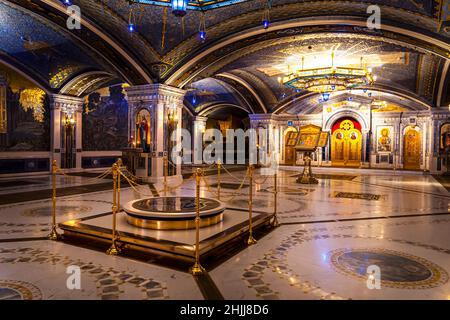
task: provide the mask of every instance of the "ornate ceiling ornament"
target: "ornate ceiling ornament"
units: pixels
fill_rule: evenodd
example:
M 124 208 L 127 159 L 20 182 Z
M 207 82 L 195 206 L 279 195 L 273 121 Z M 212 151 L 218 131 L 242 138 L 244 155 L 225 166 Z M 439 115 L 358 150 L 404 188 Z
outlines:
M 281 83 L 296 90 L 304 90 L 312 92 L 324 93 L 352 89 L 364 85 L 372 85 L 377 77 L 372 75 L 372 70 L 363 65 L 361 57 L 361 68 L 338 66 L 335 65 L 335 54 L 333 50 L 331 55 L 332 61 L 331 66 L 314 68 L 305 68 L 304 63 L 304 57 L 302 57 L 302 65 L 299 70 L 295 70 L 286 76 L 279 79 Z

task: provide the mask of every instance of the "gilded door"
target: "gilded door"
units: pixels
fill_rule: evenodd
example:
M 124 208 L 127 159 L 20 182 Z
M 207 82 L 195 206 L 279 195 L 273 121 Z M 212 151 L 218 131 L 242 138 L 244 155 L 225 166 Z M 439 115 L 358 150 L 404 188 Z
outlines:
M 331 154 L 332 165 L 338 166 L 359 167 L 361 163 L 362 143 L 362 135 L 361 131 L 354 127 L 353 121 L 349 120 L 344 120 L 340 125 L 339 129 L 335 130 L 332 135 Z
M 420 170 L 420 162 L 421 140 L 421 133 L 413 128 L 409 128 L 406 132 L 404 138 L 404 169 L 411 170 Z
M 285 155 L 284 160 L 285 158 L 285 164 L 289 165 L 293 165 L 295 160 L 295 150 L 294 148 L 297 142 L 298 136 L 298 132 L 291 131 L 286 134 L 285 141 Z

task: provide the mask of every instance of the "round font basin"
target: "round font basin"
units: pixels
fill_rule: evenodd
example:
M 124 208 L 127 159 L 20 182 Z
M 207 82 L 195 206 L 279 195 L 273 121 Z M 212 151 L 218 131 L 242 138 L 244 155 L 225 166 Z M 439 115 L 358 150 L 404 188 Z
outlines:
M 135 200 L 124 205 L 124 210 L 127 214 L 127 220 L 129 224 L 142 228 L 161 230 L 183 230 L 195 228 L 196 209 L 194 197 L 159 197 L 155 198 L 151 198 Z M 223 214 L 225 207 L 223 203 L 214 199 L 206 198 L 200 198 L 200 226 L 204 227 L 219 223 L 223 220 Z

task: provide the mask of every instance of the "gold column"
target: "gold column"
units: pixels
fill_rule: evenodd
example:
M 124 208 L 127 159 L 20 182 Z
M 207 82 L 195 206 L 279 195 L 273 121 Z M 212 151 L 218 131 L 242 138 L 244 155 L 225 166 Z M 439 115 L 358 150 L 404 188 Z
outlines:
M 248 242 L 247 240 L 248 245 L 252 245 L 257 243 L 253 236 L 253 224 L 252 220 L 253 220 L 252 214 L 253 210 L 253 180 L 254 166 L 250 165 L 248 169 L 249 171 L 249 202 L 248 200 L 249 205 L 248 210 L 249 208 L 249 235 Z
M 193 266 L 191 267 L 190 272 L 194 275 L 200 275 L 204 273 L 205 269 L 201 266 L 199 261 L 200 259 L 199 247 L 200 225 L 200 186 L 201 182 L 202 170 L 199 168 L 197 168 L 196 173 L 196 198 L 195 202 L 196 208 L 196 216 L 195 220 L 196 230 L 195 256 L 195 262 Z
M 221 163 L 219 159 L 218 164 L 218 174 L 217 191 L 217 197 L 220 202 L 221 195 L 220 192 L 221 194 Z
M 58 169 L 56 160 L 53 160 L 52 165 L 52 227 L 51 231 L 49 235 L 49 239 L 54 241 L 58 240 L 61 236 L 57 233 L 56 220 L 56 174 Z
M 112 227 L 112 242 L 111 247 L 105 252 L 109 255 L 117 255 L 120 253 L 120 249 L 117 247 L 116 242 L 117 239 L 116 234 L 116 225 L 117 203 L 117 192 L 118 170 L 118 166 L 116 162 L 112 167 L 113 183 L 113 197 L 112 214 L 113 218 Z
M 275 227 L 279 225 L 279 223 L 277 217 L 277 200 L 278 188 L 277 177 L 277 173 L 275 173 L 274 176 L 274 213 L 273 217 L 272 226 Z

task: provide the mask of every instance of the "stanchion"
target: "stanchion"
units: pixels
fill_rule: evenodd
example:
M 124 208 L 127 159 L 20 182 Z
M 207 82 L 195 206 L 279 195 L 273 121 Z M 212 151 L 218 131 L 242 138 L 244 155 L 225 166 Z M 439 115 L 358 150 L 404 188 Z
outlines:
M 120 196 L 121 188 L 121 171 L 123 164 L 122 160 L 120 157 L 117 162 L 118 169 L 117 180 L 117 212 L 120 212 L 121 210 L 121 194 Z
M 254 166 L 250 165 L 248 169 L 249 171 L 249 199 L 248 203 L 249 217 L 249 237 L 247 242 L 249 246 L 257 243 L 253 236 L 253 213 L 252 215 L 253 207 L 253 176 Z
M 196 232 L 195 255 L 195 264 L 191 267 L 190 271 L 192 275 L 199 275 L 204 274 L 205 270 L 200 264 L 200 255 L 199 251 L 200 231 L 200 188 L 202 172 L 201 168 L 197 168 L 196 173 L 196 201 L 195 199 L 196 215 L 195 222 L 196 228 Z
M 277 198 L 278 190 L 277 177 L 277 173 L 275 173 L 274 176 L 274 211 L 272 225 L 273 227 L 277 227 L 279 224 L 277 217 Z
M 112 214 L 113 218 L 112 227 L 112 242 L 111 247 L 105 252 L 109 255 L 117 255 L 121 252 L 120 251 L 116 244 L 116 225 L 117 203 L 117 191 L 118 169 L 118 165 L 115 163 L 112 168 L 113 182 L 113 197 Z
M 54 241 L 58 240 L 61 236 L 57 233 L 56 220 L 56 174 L 58 169 L 57 166 L 57 162 L 55 159 L 52 163 L 52 226 L 51 231 L 49 235 L 49 239 Z
M 218 169 L 217 192 L 217 197 L 220 202 L 221 194 L 221 163 L 219 159 L 218 164 Z
M 167 156 L 164 156 L 164 196 L 167 196 L 167 188 L 168 190 L 167 184 L 168 168 L 168 160 Z

